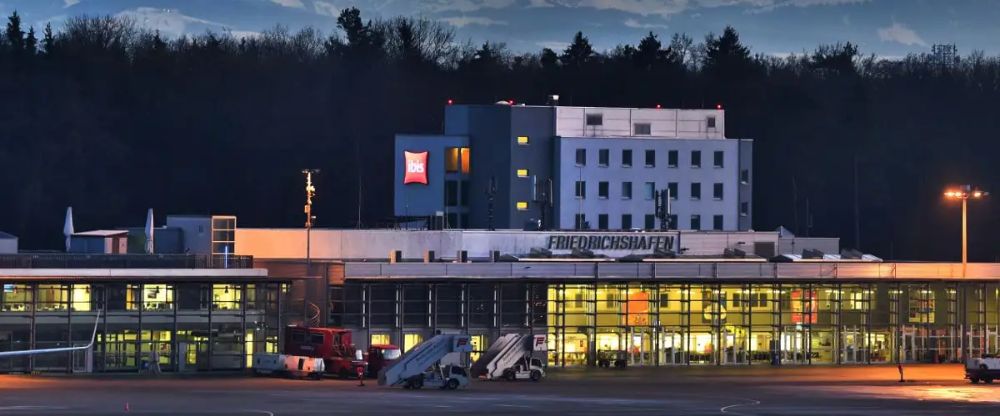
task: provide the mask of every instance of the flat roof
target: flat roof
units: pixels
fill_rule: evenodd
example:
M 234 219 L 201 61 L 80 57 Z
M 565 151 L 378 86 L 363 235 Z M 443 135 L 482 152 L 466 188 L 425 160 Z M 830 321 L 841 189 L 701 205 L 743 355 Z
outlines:
M 271 281 L 280 282 L 304 279 L 300 277 L 281 277 L 269 276 L 268 270 L 263 268 L 243 269 L 105 269 L 91 268 L 89 269 L 0 269 L 0 281 L 35 281 L 39 280 L 80 281 L 204 281 Z

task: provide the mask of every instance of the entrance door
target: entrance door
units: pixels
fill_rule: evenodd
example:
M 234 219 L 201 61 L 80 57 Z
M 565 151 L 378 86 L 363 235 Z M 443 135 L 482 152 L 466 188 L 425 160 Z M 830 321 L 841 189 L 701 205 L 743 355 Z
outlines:
M 674 365 L 685 364 L 686 360 L 684 356 L 684 343 L 682 334 L 677 330 L 667 329 L 660 333 L 659 344 L 659 365 Z
M 781 350 L 782 352 L 782 364 L 808 364 L 808 353 L 807 348 L 808 344 L 808 330 L 800 327 L 792 326 L 786 326 L 782 334 Z
M 907 326 L 903 325 L 900 330 L 901 331 L 900 354 L 900 360 L 904 362 L 918 362 L 920 354 L 918 330 L 915 326 Z
M 747 329 L 743 327 L 732 327 L 724 326 L 721 328 L 719 358 L 721 364 L 748 364 L 749 356 L 747 352 Z
M 847 364 L 864 363 L 866 349 L 864 344 L 865 338 L 862 330 L 856 326 L 848 326 L 841 329 L 841 363 Z
M 653 334 L 651 328 L 635 328 L 630 332 L 628 341 L 629 365 L 650 365 L 654 364 L 653 360 L 652 347 Z

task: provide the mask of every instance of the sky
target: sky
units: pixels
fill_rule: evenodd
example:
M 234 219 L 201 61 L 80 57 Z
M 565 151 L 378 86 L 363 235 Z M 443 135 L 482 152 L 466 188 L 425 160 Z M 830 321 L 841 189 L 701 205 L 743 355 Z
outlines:
M 536 52 L 545 47 L 562 50 L 576 31 L 582 31 L 599 50 L 607 50 L 621 44 L 634 44 L 650 30 L 666 41 L 673 33 L 685 33 L 700 41 L 707 33 L 720 33 L 727 24 L 736 28 L 743 40 L 756 53 L 784 56 L 812 51 L 818 45 L 849 41 L 859 45 L 862 53 L 891 58 L 929 51 L 932 44 L 956 43 L 960 56 L 979 49 L 989 55 L 1000 55 L 1000 0 L 0 0 L 0 13 L 7 15 L 17 9 L 25 23 L 40 28 L 50 22 L 56 30 L 67 17 L 78 15 L 124 15 L 134 17 L 137 23 L 170 36 L 228 30 L 238 36 L 251 36 L 279 24 L 294 30 L 310 25 L 328 34 L 336 32 L 336 15 L 345 7 L 359 7 L 363 18 L 422 17 L 455 27 L 457 41 L 479 43 L 487 40 L 505 43 L 514 52 Z

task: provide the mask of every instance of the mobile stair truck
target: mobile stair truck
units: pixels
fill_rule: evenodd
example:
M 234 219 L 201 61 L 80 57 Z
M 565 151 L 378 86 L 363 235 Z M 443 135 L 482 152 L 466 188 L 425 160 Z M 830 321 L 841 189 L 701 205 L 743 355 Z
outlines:
M 971 383 L 976 384 L 980 381 L 987 383 L 991 383 L 996 379 L 1000 379 L 1000 358 L 992 355 L 987 355 L 982 358 L 970 358 L 966 360 L 965 371 L 965 378 L 969 379 Z
M 545 375 L 544 367 L 541 360 L 532 356 L 535 351 L 547 352 L 546 335 L 507 334 L 498 338 L 482 356 L 473 364 L 471 371 L 473 376 L 490 380 L 504 379 L 510 381 L 529 379 L 533 381 L 540 381 Z
M 378 385 L 383 386 L 401 386 L 408 389 L 419 389 L 423 387 L 433 387 L 452 390 L 468 385 L 469 378 L 465 368 L 458 365 L 441 365 L 440 360 L 450 353 L 467 353 L 472 351 L 469 335 L 445 334 L 439 334 L 416 346 L 390 365 L 379 372 Z

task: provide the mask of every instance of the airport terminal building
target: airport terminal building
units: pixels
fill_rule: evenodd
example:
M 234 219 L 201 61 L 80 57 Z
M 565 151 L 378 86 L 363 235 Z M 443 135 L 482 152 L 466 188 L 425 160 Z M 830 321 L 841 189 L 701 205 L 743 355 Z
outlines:
M 496 337 L 510 332 L 548 334 L 548 364 L 556 366 L 595 365 L 602 357 L 624 355 L 630 365 L 769 364 L 831 364 L 909 362 L 946 362 L 997 351 L 1000 320 L 1000 264 L 970 264 L 963 278 L 961 263 L 884 262 L 874 256 L 838 251 L 838 239 L 793 237 L 786 232 L 669 232 L 487 231 L 312 230 L 312 255 L 315 274 L 324 274 L 328 293 L 309 292 L 310 302 L 324 303 L 327 324 L 355 329 L 357 342 L 394 343 L 408 349 L 437 332 L 470 333 L 477 351 L 483 351 Z M 304 230 L 237 229 L 238 252 L 277 262 L 299 263 L 306 247 Z M 665 247 L 677 256 L 656 255 Z

